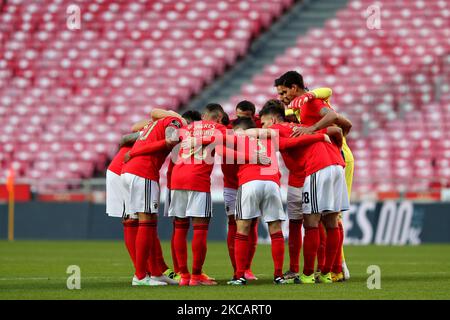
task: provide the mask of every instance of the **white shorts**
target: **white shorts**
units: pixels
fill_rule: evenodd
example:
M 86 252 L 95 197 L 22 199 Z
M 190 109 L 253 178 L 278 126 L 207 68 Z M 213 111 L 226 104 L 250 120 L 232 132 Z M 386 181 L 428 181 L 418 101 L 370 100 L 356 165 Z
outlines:
M 121 218 L 125 216 L 125 192 L 123 184 L 121 178 L 121 176 L 107 169 L 106 174 L 106 212 L 108 216 L 113 217 L 117 217 Z
M 202 192 L 187 190 L 171 190 L 171 198 L 168 215 L 171 217 L 175 217 L 182 218 L 191 217 L 208 218 L 212 217 L 212 205 L 211 194 L 208 192 Z
M 227 216 L 230 216 L 235 214 L 236 199 L 237 193 L 237 189 L 226 188 L 224 187 L 223 193 L 225 209 Z
M 298 220 L 303 218 L 302 209 L 302 195 L 303 187 L 299 187 L 299 188 L 291 186 L 288 186 L 287 195 L 287 211 L 289 219 Z
M 171 190 L 168 188 L 167 188 L 165 196 L 164 209 L 164 216 L 167 217 L 169 216 L 169 208 L 171 200 Z
M 280 220 L 285 220 L 286 216 L 283 207 L 280 188 L 278 184 L 272 181 L 254 180 L 256 181 L 251 181 L 244 184 L 238 189 L 236 204 L 236 212 L 235 214 L 237 219 L 245 219 L 243 220 L 251 219 L 262 216 L 265 222 L 270 222 Z
M 306 177 L 303 189 L 302 206 L 303 214 L 320 213 L 324 214 L 332 212 L 339 212 L 349 210 L 349 203 L 344 171 L 344 167 L 337 165 L 333 165 L 322 169 Z
M 151 213 L 155 214 L 158 213 L 159 206 L 160 188 L 158 182 L 144 178 L 129 173 L 125 173 L 120 176 L 124 185 L 126 194 L 126 213 L 130 215 L 136 213 Z

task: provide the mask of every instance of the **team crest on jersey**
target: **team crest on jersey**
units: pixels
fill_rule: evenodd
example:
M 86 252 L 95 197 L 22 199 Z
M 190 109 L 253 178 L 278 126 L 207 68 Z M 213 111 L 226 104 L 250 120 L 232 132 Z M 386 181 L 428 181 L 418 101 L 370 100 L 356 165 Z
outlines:
M 153 207 L 155 210 L 158 209 L 158 204 L 155 200 L 155 202 L 153 202 Z
M 172 120 L 171 125 L 173 125 L 177 127 L 177 128 L 181 128 L 182 125 L 181 124 L 178 120 Z

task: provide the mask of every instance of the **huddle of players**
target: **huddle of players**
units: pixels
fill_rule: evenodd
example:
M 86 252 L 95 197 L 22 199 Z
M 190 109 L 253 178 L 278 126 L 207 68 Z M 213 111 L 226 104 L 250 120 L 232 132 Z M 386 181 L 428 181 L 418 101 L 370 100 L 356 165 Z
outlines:
M 333 282 L 332 271 L 341 257 L 340 252 L 343 238 L 339 222 L 339 212 L 349 210 L 348 197 L 344 172 L 345 162 L 340 150 L 344 140 L 341 132 L 348 133 L 352 123 L 333 111 L 327 101 L 332 91 L 326 89 L 310 92 L 305 88 L 300 73 L 289 71 L 274 82 L 281 100 L 268 100 L 256 118 L 254 105 L 246 100 L 236 106 L 237 119 L 230 121 L 220 104 L 208 104 L 202 115 L 195 111 L 189 111 L 181 116 L 172 111 L 156 110 L 152 112 L 152 120 L 136 124 L 133 129 L 138 132 L 124 137 L 119 151 L 107 170 L 107 213 L 112 216 L 123 216 L 125 243 L 136 270 L 131 285 L 213 285 L 218 284 L 202 271 L 207 251 L 207 237 L 209 221 L 212 216 L 211 185 L 210 178 L 217 152 L 224 175 L 224 199 L 228 222 L 228 249 L 234 272 L 230 285 L 243 285 L 256 278 L 251 271 L 251 264 L 256 249 L 258 217 L 268 224 L 271 241 L 275 284 L 298 283 Z M 164 260 L 157 232 L 157 216 L 159 204 L 159 172 L 169 153 L 171 155 L 167 175 L 166 216 L 174 217 L 171 247 L 174 270 L 170 269 Z M 280 151 L 289 173 L 288 205 L 290 270 L 283 274 L 284 240 L 280 223 L 287 218 L 281 201 L 280 178 L 277 151 Z M 325 259 L 318 275 L 313 272 L 320 245 L 320 225 L 326 227 Z M 187 234 L 192 220 L 193 227 L 192 250 L 192 274 L 187 267 Z M 302 275 L 298 276 L 300 249 L 302 245 L 301 225 L 305 228 L 304 245 L 304 267 Z M 302 119 L 301 124 L 285 121 L 285 115 L 291 112 Z M 293 108 L 285 110 L 283 103 Z

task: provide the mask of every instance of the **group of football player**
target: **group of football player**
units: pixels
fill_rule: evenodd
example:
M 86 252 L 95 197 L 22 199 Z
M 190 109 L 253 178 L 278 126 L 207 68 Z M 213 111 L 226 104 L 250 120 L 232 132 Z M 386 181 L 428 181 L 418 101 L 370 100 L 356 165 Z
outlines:
M 207 252 L 207 234 L 213 206 L 211 198 L 211 174 L 215 163 L 220 163 L 223 173 L 225 210 L 228 220 L 227 247 L 234 273 L 228 285 L 246 285 L 248 281 L 257 280 L 251 268 L 258 240 L 258 222 L 267 223 L 271 241 L 271 250 L 274 267 L 273 280 L 275 284 L 301 283 L 306 284 L 340 282 L 350 277 L 344 260 L 342 247 L 344 236 L 340 213 L 349 209 L 349 201 L 353 172 L 353 157 L 345 139 L 352 125 L 347 118 L 333 110 L 329 102 L 332 89 L 322 88 L 310 91 L 305 87 L 302 76 L 297 71 L 288 71 L 273 82 L 279 98 L 267 101 L 256 115 L 256 105 L 246 100 L 236 104 L 235 117 L 232 121 L 219 103 L 207 104 L 202 113 L 192 109 L 180 115 L 172 110 L 153 109 L 150 117 L 133 125 L 132 132 L 122 138 L 119 150 L 109 166 L 106 175 L 107 198 L 106 209 L 108 215 L 123 218 L 124 240 L 135 269 L 132 285 L 141 286 L 178 285 L 182 286 L 217 285 L 216 281 L 202 271 Z M 164 204 L 164 215 L 173 218 L 171 245 L 173 269 L 166 264 L 157 232 L 157 226 L 160 196 L 160 171 L 168 156 L 170 158 L 166 176 L 168 190 Z M 284 210 L 280 188 L 279 152 L 288 171 L 287 215 Z M 289 270 L 283 273 L 285 243 L 281 222 L 289 218 Z M 187 235 L 191 224 L 193 228 L 192 239 L 192 269 L 188 267 Z M 302 274 L 299 269 L 300 252 L 302 247 L 304 260 Z

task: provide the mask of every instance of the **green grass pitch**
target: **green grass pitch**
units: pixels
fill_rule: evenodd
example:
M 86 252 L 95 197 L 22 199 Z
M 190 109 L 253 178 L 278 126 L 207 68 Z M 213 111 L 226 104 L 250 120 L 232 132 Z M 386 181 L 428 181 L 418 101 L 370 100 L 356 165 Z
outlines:
M 122 241 L 20 241 L 12 242 L 0 241 L 0 299 L 151 299 L 168 300 L 184 299 L 213 299 L 222 300 L 233 299 L 283 299 L 287 300 L 300 299 L 450 299 L 450 245 L 428 245 L 401 247 L 391 246 L 349 246 L 345 248 L 346 255 L 352 278 L 345 283 L 306 285 L 292 285 L 276 286 L 271 283 L 273 268 L 269 245 L 258 245 L 253 265 L 253 271 L 260 279 L 243 287 L 232 287 L 225 285 L 231 276 L 231 268 L 225 242 L 210 242 L 204 269 L 210 276 L 215 276 L 220 285 L 209 287 L 130 287 L 133 270 L 124 245 Z M 65 273 L 69 265 L 78 265 L 81 269 L 81 290 L 68 290 L 66 284 L 69 274 Z M 368 275 L 367 268 L 371 265 L 378 265 L 381 270 L 381 289 L 368 290 L 367 283 Z M 166 261 L 170 264 L 171 260 L 169 243 L 164 241 L 163 246 Z M 285 266 L 289 265 L 286 246 L 285 259 Z

